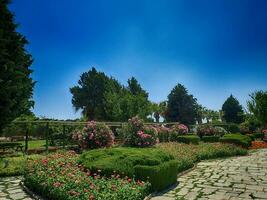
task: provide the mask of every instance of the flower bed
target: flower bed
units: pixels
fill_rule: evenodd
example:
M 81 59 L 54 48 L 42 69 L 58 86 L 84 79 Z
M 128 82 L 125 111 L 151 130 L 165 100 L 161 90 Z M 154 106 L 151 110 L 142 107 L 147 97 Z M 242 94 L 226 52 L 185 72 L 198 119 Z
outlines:
M 178 161 L 177 168 L 178 172 L 181 172 L 190 168 L 193 167 L 194 163 L 195 163 L 202 160 L 218 158 L 222 157 L 226 157 L 239 155 L 243 155 L 247 154 L 247 150 L 236 146 L 231 144 L 211 143 L 200 143 L 199 145 L 195 145 L 191 144 L 192 145 L 178 143 L 174 142 L 169 142 L 171 143 L 161 143 L 157 146 L 164 151 L 166 151 L 172 155 L 173 155 L 176 160 Z
M 267 148 L 267 142 L 261 141 L 252 141 L 252 145 L 251 145 L 250 149 L 256 149 Z
M 127 178 L 121 179 L 118 174 L 108 178 L 102 176 L 98 173 L 91 174 L 90 171 L 85 170 L 82 165 L 77 164 L 77 160 L 78 156 L 72 152 L 67 153 L 60 153 L 52 154 L 40 160 L 36 160 L 28 163 L 27 169 L 25 175 L 25 185 L 31 190 L 48 199 L 67 200 L 101 200 L 106 199 L 115 200 L 119 199 L 132 200 L 142 200 L 148 193 L 149 184 L 131 179 Z

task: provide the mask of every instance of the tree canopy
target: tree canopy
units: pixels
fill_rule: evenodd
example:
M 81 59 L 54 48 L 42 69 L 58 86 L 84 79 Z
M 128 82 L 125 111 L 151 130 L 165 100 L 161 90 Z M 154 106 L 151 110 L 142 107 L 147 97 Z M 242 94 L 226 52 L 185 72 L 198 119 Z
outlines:
M 189 125 L 189 124 L 193 124 L 196 122 L 197 116 L 197 110 L 198 108 L 197 99 L 193 97 L 193 95 L 188 94 L 188 92 L 186 88 L 182 85 L 181 84 L 177 84 L 172 90 L 170 94 L 168 95 L 167 108 L 165 116 L 167 121 L 175 122 L 180 122 Z
M 126 121 L 130 118 L 137 115 L 145 120 L 150 113 L 150 102 L 148 99 L 148 94 L 141 86 L 135 78 L 133 77 L 129 79 L 127 87 L 125 87 L 112 77 L 109 77 L 102 72 L 98 72 L 94 67 L 91 70 L 82 74 L 78 82 L 78 86 L 71 87 L 69 91 L 73 94 L 72 101 L 73 105 L 76 110 L 82 110 L 83 114 L 90 120 L 122 121 Z
M 0 97 L 0 131 L 11 121 L 23 114 L 27 114 L 34 105 L 32 98 L 34 82 L 30 75 L 33 72 L 30 68 L 32 62 L 32 58 L 30 54 L 26 51 L 25 46 L 28 42 L 24 36 L 16 31 L 17 25 L 14 21 L 14 15 L 9 11 L 8 6 L 9 0 L 0 0 Z
M 248 108 L 251 113 L 253 113 L 256 118 L 263 126 L 267 127 L 267 91 L 259 91 L 252 93 L 250 96 L 251 99 L 247 102 Z
M 244 112 L 242 107 L 237 99 L 231 95 L 230 95 L 224 103 L 222 107 L 223 115 L 223 119 L 228 123 L 238 123 L 238 124 L 243 122 L 244 120 Z

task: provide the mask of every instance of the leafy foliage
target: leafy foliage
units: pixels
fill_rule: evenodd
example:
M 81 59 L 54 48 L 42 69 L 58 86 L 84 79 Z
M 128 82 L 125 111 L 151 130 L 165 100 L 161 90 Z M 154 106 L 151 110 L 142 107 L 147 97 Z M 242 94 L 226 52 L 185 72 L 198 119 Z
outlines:
M 178 136 L 176 139 L 177 143 L 178 142 L 189 144 L 199 144 L 200 140 L 200 138 L 198 136 L 194 135 L 185 135 L 183 136 Z
M 253 113 L 256 118 L 261 122 L 262 126 L 266 126 L 267 128 L 267 91 L 258 91 L 250 95 L 251 99 L 247 104 L 248 104 L 248 108 L 251 113 Z
M 179 84 L 173 88 L 171 92 L 168 96 L 167 106 L 166 115 L 166 120 L 168 121 L 175 122 L 179 122 L 187 125 L 192 124 L 194 124 L 197 118 L 197 110 L 198 106 L 196 98 L 193 97 L 193 95 L 189 95 L 187 90 L 183 85 Z
M 103 123 L 96 123 L 95 121 L 91 121 L 86 124 L 86 125 L 81 131 L 79 130 L 73 133 L 73 139 L 78 141 L 79 145 L 84 149 L 91 149 L 105 147 L 111 147 L 114 143 L 114 135 L 110 128 Z
M 132 200 L 142 200 L 148 193 L 149 184 L 147 183 L 126 178 L 122 179 L 116 174 L 109 178 L 104 177 L 97 173 L 92 173 L 86 169 L 77 162 L 78 156 L 72 152 L 60 153 L 52 154 L 37 161 L 29 162 L 25 176 L 25 185 L 33 191 L 48 199 L 69 200 L 99 200 L 106 199 L 115 200 L 119 199 Z
M 93 172 L 100 170 L 103 175 L 111 176 L 115 172 L 123 176 L 135 177 L 136 179 L 145 181 L 147 180 L 151 183 L 153 191 L 159 191 L 176 182 L 177 170 L 177 163 L 171 155 L 167 153 L 156 148 L 113 148 L 109 149 L 102 149 L 89 151 L 82 154 L 80 158 L 80 162 L 88 169 Z
M 142 147 L 146 147 L 155 145 L 157 141 L 157 129 L 151 126 L 145 126 L 142 120 L 137 117 L 132 117 L 134 118 L 129 119 L 127 124 L 124 124 L 124 125 L 120 131 L 121 133 L 122 131 L 125 145 L 131 146 Z
M 126 121 L 130 118 L 137 115 L 144 119 L 151 113 L 151 109 L 150 102 L 148 99 L 148 94 L 140 85 L 134 77 L 128 80 L 128 86 L 126 87 L 122 86 L 118 81 L 111 77 L 109 77 L 102 72 L 98 72 L 94 67 L 88 72 L 82 74 L 78 82 L 78 86 L 75 86 L 69 89 L 73 96 L 72 101 L 73 105 L 77 111 L 81 109 L 83 113 L 89 120 L 93 120 L 122 121 Z
M 32 96 L 33 92 L 34 82 L 30 76 L 33 71 L 29 68 L 32 63 L 32 59 L 30 54 L 26 51 L 25 46 L 28 42 L 24 36 L 17 32 L 16 33 L 17 24 L 15 24 L 13 14 L 9 11 L 8 6 L 9 1 L 5 0 L 1 0 L 0 3 L 0 48 L 0 97 L 0 132 L 11 121 L 23 114 L 29 113 L 30 108 L 33 107 L 34 103 L 32 100 Z
M 229 143 L 241 146 L 245 148 L 247 148 L 251 146 L 251 138 L 245 135 L 239 134 L 228 134 L 224 135 L 222 138 L 221 137 L 219 141 L 225 143 Z
M 224 103 L 222 107 L 223 115 L 223 119 L 228 123 L 235 123 L 239 124 L 244 121 L 244 112 L 242 108 L 242 107 L 237 99 L 232 96 L 234 95 L 230 95 Z

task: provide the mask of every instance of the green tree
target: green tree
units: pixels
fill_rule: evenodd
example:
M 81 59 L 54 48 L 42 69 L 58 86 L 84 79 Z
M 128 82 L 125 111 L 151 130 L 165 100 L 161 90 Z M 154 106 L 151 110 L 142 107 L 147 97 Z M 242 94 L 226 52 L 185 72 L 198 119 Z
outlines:
M 132 77 L 127 81 L 128 85 L 127 88 L 131 94 L 137 96 L 137 95 L 141 95 L 147 98 L 148 98 L 148 94 L 141 86 L 138 82 L 136 78 Z
M 267 127 L 267 91 L 259 91 L 252 93 L 250 96 L 251 99 L 247 102 L 247 105 L 250 112 L 253 113 L 253 114 L 260 123 L 261 121 L 262 126 Z
M 171 92 L 168 96 L 167 107 L 166 116 L 166 120 L 172 122 L 178 121 L 187 125 L 195 123 L 197 118 L 197 107 L 198 109 L 197 99 L 193 97 L 193 95 L 188 94 L 188 91 L 183 85 L 179 84 L 173 88 Z
M 32 100 L 34 82 L 30 76 L 32 72 L 30 68 L 32 61 L 31 55 L 26 51 L 25 46 L 28 42 L 25 37 L 16 31 L 17 25 L 14 21 L 14 17 L 8 8 L 9 0 L 0 0 L 0 97 L 0 132 L 11 121 L 23 114 L 27 114 L 33 106 L 35 104 Z
M 137 80 L 134 78 L 132 78 L 128 80 L 128 86 L 125 88 L 121 89 L 121 91 L 117 93 L 107 92 L 105 95 L 106 103 L 105 107 L 107 115 L 108 115 L 108 119 L 112 121 L 127 121 L 128 119 L 133 117 L 137 115 L 141 118 L 145 120 L 147 120 L 147 116 L 151 113 L 151 104 L 149 100 L 148 99 L 148 95 L 146 91 L 141 88 L 140 84 L 136 81 L 130 81 L 133 80 Z
M 107 120 L 107 114 L 105 109 L 106 101 L 105 94 L 108 92 L 117 93 L 121 90 L 122 86 L 118 82 L 118 81 L 111 77 L 106 76 L 103 72 L 99 72 L 94 68 L 93 68 L 87 72 L 83 73 L 80 77 L 80 79 L 77 86 L 70 88 L 70 91 L 73 95 L 72 99 L 72 103 L 76 111 L 82 110 L 83 115 L 85 115 L 88 120 Z
M 164 119 L 165 115 L 165 114 L 167 106 L 167 102 L 165 101 L 158 103 L 152 103 L 151 106 L 152 106 L 151 110 L 153 113 L 151 114 L 153 114 L 155 119 L 158 124 L 160 117 L 163 117 Z
M 237 123 L 239 124 L 243 122 L 244 120 L 244 112 L 242 107 L 237 99 L 231 95 L 230 95 L 224 103 L 222 107 L 223 115 L 223 119 L 228 123 Z

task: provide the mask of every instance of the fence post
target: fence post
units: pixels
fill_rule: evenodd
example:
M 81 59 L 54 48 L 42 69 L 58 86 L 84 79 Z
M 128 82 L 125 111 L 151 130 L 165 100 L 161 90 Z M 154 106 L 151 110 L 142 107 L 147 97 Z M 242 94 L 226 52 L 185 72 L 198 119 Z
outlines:
M 25 131 L 26 129 L 25 136 L 25 154 L 29 153 L 28 152 L 28 142 L 29 128 L 27 125 L 27 121 L 25 124 Z
M 49 128 L 49 122 L 47 122 L 46 125 L 46 134 L 45 135 L 46 139 L 45 137 L 46 141 L 46 148 L 45 149 L 47 154 L 48 152 L 48 142 Z
M 66 137 L 66 135 L 65 124 L 63 124 L 63 149 L 65 149 Z

